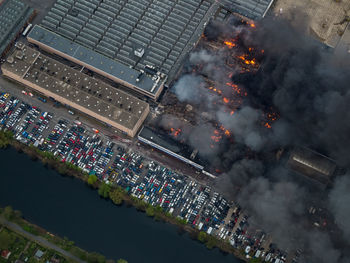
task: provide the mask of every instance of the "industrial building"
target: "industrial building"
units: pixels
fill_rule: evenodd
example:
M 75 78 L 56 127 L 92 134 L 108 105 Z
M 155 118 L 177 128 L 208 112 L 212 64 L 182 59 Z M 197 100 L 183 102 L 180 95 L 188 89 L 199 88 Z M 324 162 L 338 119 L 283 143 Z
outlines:
M 215 176 L 205 171 L 204 161 L 200 159 L 198 155 L 198 151 L 171 138 L 170 136 L 159 130 L 156 131 L 148 127 L 144 126 L 141 130 L 138 135 L 138 140 L 141 142 L 161 151 L 199 170 L 205 174 L 213 177 Z
M 26 4 L 18 0 L 4 0 L 0 2 L 0 57 L 5 53 L 11 48 L 11 44 L 17 36 L 30 20 L 34 17 L 35 13 L 34 9 L 31 8 Z
M 39 52 L 21 43 L 16 43 L 16 47 L 2 66 L 2 70 L 4 75 L 21 83 L 48 97 L 51 97 L 58 101 L 90 116 L 113 127 L 118 129 L 131 137 L 135 136 L 141 126 L 149 113 L 149 105 L 145 102 L 122 91 L 106 84 L 101 81 L 91 77 L 42 54 Z
M 164 86 L 166 79 L 164 75 L 158 72 L 154 72 L 153 76 L 136 70 L 121 63 L 83 46 L 42 27 L 37 25 L 36 24 L 27 37 L 28 41 L 51 53 L 56 54 L 66 59 L 76 63 L 112 80 L 141 94 L 156 100 L 160 94 Z
M 288 167 L 292 170 L 298 173 L 320 182 L 326 184 L 331 180 L 336 170 L 337 166 L 335 162 L 327 157 L 311 150 L 306 148 L 295 148 L 291 153 L 287 163 Z
M 218 6 L 210 0 L 173 1 L 169 0 L 158 1 L 130 0 L 107 0 L 103 1 L 95 0 L 57 0 L 40 25 L 46 29 L 77 45 L 81 45 L 112 60 L 120 63 L 135 70 L 135 79 L 140 74 L 151 76 L 158 72 L 161 77 L 157 84 L 155 94 L 150 94 L 134 83 L 130 83 L 127 87 L 131 86 L 145 95 L 156 99 L 163 87 L 165 81 L 174 78 L 181 68 L 183 59 L 199 40 L 206 24 L 216 11 Z M 47 41 L 36 38 L 31 34 L 29 40 L 35 40 L 37 44 L 51 47 Z M 42 28 L 36 27 L 34 32 L 44 32 Z
M 221 4 L 227 9 L 235 13 L 237 13 L 243 16 L 254 20 L 264 18 L 267 13 L 274 1 L 275 0 L 220 0 Z

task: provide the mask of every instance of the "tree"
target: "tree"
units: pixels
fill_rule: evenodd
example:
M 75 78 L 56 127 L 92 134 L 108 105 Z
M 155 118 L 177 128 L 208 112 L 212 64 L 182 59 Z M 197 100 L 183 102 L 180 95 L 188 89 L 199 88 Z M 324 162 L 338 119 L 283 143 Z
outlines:
M 3 213 L 4 217 L 8 220 L 11 220 L 13 218 L 14 214 L 14 212 L 11 206 L 6 206 Z
M 215 237 L 208 235 L 208 239 L 206 243 L 206 247 L 209 249 L 213 249 L 216 245 L 217 243 L 217 239 L 216 241 Z
M 0 232 L 0 250 L 4 250 L 8 249 L 11 244 L 12 242 L 13 244 L 14 238 L 8 231 L 4 230 Z
M 88 263 L 104 263 L 106 260 L 104 256 L 98 253 L 94 252 L 91 253 L 90 252 L 87 259 Z
M 110 191 L 109 194 L 110 199 L 117 205 L 121 205 L 123 203 L 123 199 L 122 194 L 121 192 L 117 190 L 112 190 L 114 191 Z
M 127 263 L 129 262 L 124 259 L 119 259 L 118 258 L 117 263 Z
M 110 185 L 107 184 L 103 182 L 100 186 L 98 190 L 99 195 L 105 198 L 107 198 L 108 197 L 111 190 L 111 189 Z
M 90 175 L 88 179 L 88 184 L 91 185 L 95 184 L 96 183 L 98 178 L 97 177 L 96 175 Z
M 80 259 L 85 260 L 87 259 L 87 255 L 86 255 L 87 253 L 81 249 L 75 246 L 74 246 L 72 247 L 71 247 L 69 251 L 74 255 L 80 258 Z
M 155 215 L 155 211 L 154 207 L 150 206 L 149 205 L 146 209 L 146 214 L 151 217 L 153 217 Z
M 198 240 L 203 243 L 205 243 L 206 242 L 208 238 L 207 234 L 203 231 L 199 232 L 198 236 Z
M 10 142 L 13 138 L 13 133 L 10 131 L 0 131 L 0 148 L 6 148 L 8 146 Z

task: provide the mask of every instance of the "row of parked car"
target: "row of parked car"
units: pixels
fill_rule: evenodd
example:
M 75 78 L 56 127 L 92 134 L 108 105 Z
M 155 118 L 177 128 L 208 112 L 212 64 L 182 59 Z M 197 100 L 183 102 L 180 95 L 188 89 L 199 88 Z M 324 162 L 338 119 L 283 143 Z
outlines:
M 96 174 L 99 178 L 105 182 L 122 186 L 132 195 L 149 203 L 154 206 L 160 206 L 166 211 L 185 220 L 194 227 L 228 241 L 236 248 L 243 248 L 247 256 L 260 258 L 267 262 L 284 263 L 287 254 L 271 246 L 266 251 L 261 247 L 265 236 L 263 232 L 257 232 L 249 228 L 248 217 L 242 215 L 239 206 L 235 208 L 230 216 L 228 213 L 231 206 L 223 196 L 213 190 L 208 186 L 204 186 L 188 178 L 145 158 L 139 154 L 128 150 L 128 151 L 110 141 L 103 141 L 101 137 L 88 129 L 77 121 L 71 123 L 67 120 L 61 119 L 48 131 L 54 115 L 12 97 L 7 93 L 0 93 L 0 122 L 2 126 L 14 131 L 16 139 L 27 144 L 32 144 L 43 150 L 52 152 L 64 161 L 69 162 L 78 166 L 87 172 Z

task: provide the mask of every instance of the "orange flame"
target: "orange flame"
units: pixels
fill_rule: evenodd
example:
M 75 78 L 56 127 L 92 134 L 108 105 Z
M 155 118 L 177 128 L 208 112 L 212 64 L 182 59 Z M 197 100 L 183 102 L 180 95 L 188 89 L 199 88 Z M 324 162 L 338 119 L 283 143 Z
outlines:
M 225 97 L 223 98 L 223 102 L 227 104 L 228 102 L 229 104 L 229 99 Z
M 242 60 L 245 64 L 250 65 L 255 65 L 256 63 L 256 59 L 254 58 L 250 60 L 246 58 L 248 56 L 246 55 L 242 55 L 237 57 Z
M 224 41 L 224 44 L 230 48 L 232 48 L 236 46 L 236 44 L 230 41 Z
M 170 128 L 171 133 L 176 137 L 180 134 L 182 130 L 180 128 L 174 129 L 176 128 Z
M 271 129 L 272 127 L 267 121 L 264 125 L 266 128 Z

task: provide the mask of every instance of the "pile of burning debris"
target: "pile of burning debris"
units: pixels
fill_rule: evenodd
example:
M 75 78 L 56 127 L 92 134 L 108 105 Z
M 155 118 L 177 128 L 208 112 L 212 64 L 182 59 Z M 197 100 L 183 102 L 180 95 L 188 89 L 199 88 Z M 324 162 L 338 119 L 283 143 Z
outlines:
M 200 141 L 207 144 L 205 155 L 210 154 L 210 148 L 214 154 L 219 156 L 227 146 L 235 143 L 232 134 L 236 132 L 227 127 L 217 119 L 217 113 L 233 116 L 245 103 L 250 94 L 243 85 L 237 83 L 233 80 L 239 75 L 254 74 L 260 69 L 260 64 L 264 57 L 264 51 L 255 46 L 245 46 L 244 41 L 241 40 L 242 35 L 248 32 L 253 33 L 257 29 L 254 23 L 241 20 L 234 22 L 240 24 L 241 30 L 236 32 L 222 32 L 214 37 L 209 34 L 207 29 L 203 35 L 201 40 L 195 50 L 193 51 L 183 69 L 182 76 L 188 76 L 192 81 L 185 81 L 183 94 L 187 93 L 187 89 L 194 89 L 195 98 L 181 100 L 179 94 L 171 90 L 166 94 L 161 102 L 164 106 L 166 116 L 176 117 L 178 120 L 174 122 L 170 121 L 160 121 L 162 129 L 168 132 L 169 136 L 174 137 L 182 143 L 190 143 L 194 140 L 188 140 L 188 135 L 184 127 L 189 125 L 206 127 L 207 132 L 201 132 L 201 137 L 205 136 L 208 137 Z M 272 123 L 278 119 L 279 114 L 271 107 L 264 107 L 264 111 L 260 112 L 261 126 L 265 128 L 271 128 Z M 214 170 L 219 171 L 226 170 L 222 167 L 215 167 Z M 203 154 L 203 151 L 199 150 L 199 154 Z M 186 129 L 193 131 L 190 127 Z M 220 57 L 220 61 L 216 60 Z M 190 102 L 191 107 L 188 107 Z M 219 76 L 216 74 L 220 72 Z

